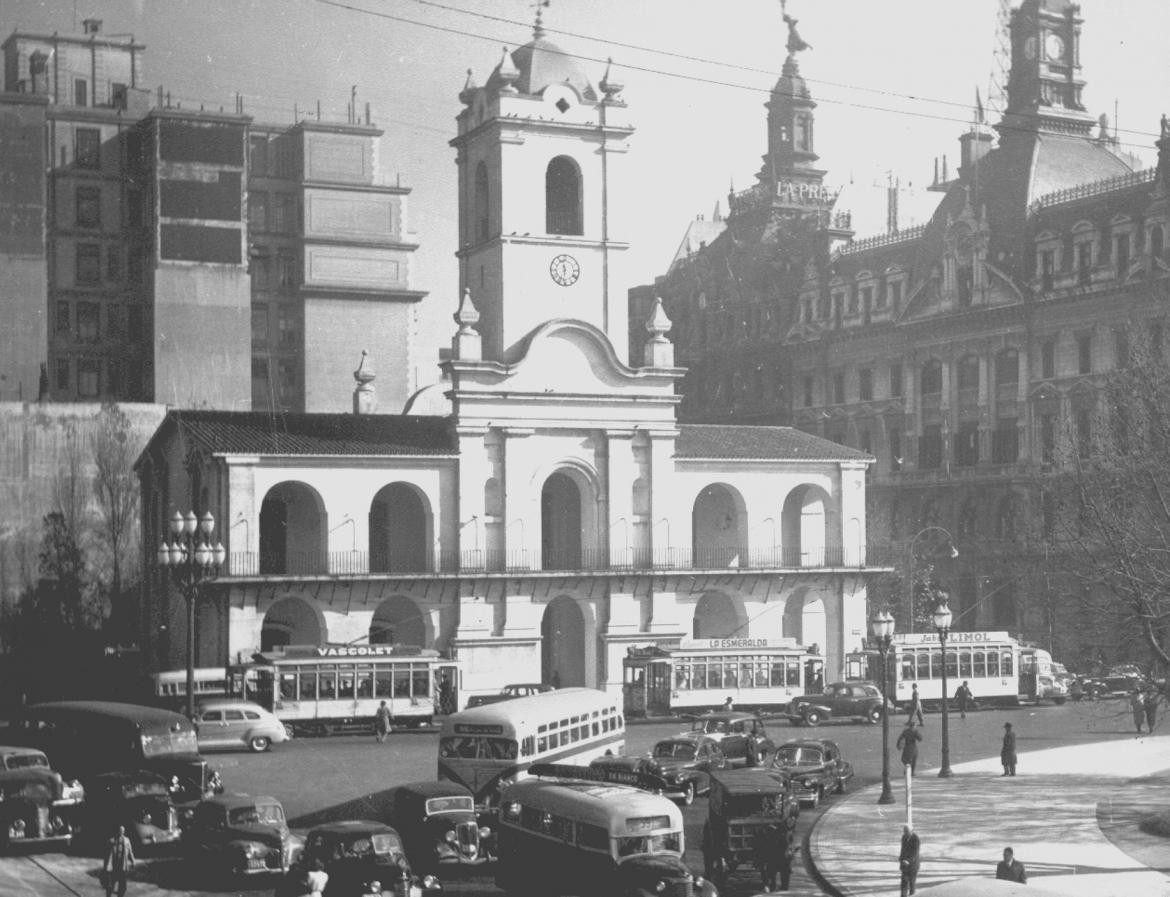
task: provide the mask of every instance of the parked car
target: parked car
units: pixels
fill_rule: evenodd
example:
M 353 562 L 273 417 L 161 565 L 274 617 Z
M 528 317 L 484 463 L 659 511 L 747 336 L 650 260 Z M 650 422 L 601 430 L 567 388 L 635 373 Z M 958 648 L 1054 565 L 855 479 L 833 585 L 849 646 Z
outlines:
M 65 782 L 59 774 L 52 770 L 43 752 L 23 747 L 0 746 L 0 852 L 7 852 L 15 848 L 47 845 L 68 846 L 72 841 L 77 818 L 77 809 L 84 799 L 84 791 L 77 781 Z
M 650 759 L 668 785 L 667 795 L 680 800 L 685 805 L 690 805 L 696 796 L 706 794 L 710 789 L 710 771 L 726 768 L 727 761 L 718 740 L 708 735 L 688 733 L 660 740 L 652 747 Z
M 84 807 L 82 833 L 88 846 L 103 846 L 119 825 L 123 825 L 137 852 L 177 843 L 181 836 L 179 813 L 171 797 L 169 779 L 142 771 L 136 772 L 114 772 L 91 777 Z
M 273 797 L 238 794 L 224 794 L 201 802 L 196 806 L 190 823 L 183 833 L 183 842 L 187 856 L 199 864 L 206 873 L 230 877 L 287 871 L 300 853 L 302 845 L 301 839 L 290 833 L 281 803 Z
M 225 789 L 220 774 L 200 754 L 166 754 L 147 758 L 140 763 L 140 771 L 160 775 L 168 781 L 171 797 L 179 811 L 181 819 L 188 819 L 199 802 L 223 793 Z
M 413 782 L 394 788 L 389 796 L 390 806 L 387 820 L 402 838 L 410 865 L 421 873 L 435 873 L 443 866 L 476 866 L 494 858 L 494 832 L 488 824 L 481 825 L 476 813 L 474 795 L 465 786 L 451 781 Z
M 1115 697 L 1126 697 L 1136 690 L 1140 691 L 1145 689 L 1149 683 L 1143 677 L 1130 674 L 1124 674 L 1082 679 L 1083 697 L 1090 699 L 1097 699 Z
M 836 742 L 823 739 L 800 739 L 786 742 L 777 748 L 770 768 L 787 772 L 791 777 L 795 793 L 800 801 L 815 808 L 828 793 L 844 794 L 848 782 L 854 775 L 853 765 L 844 759 Z
M 305 893 L 304 874 L 320 861 L 329 877 L 323 897 L 359 897 L 368 893 L 369 882 L 378 881 L 384 891 L 399 897 L 416 897 L 421 894 L 441 892 L 442 888 L 438 879 L 431 875 L 418 878 L 411 870 L 401 837 L 395 829 L 380 822 L 363 820 L 334 822 L 313 827 L 305 838 L 304 848 L 299 858 L 281 880 L 276 889 L 276 897 L 298 897 Z
M 693 719 L 691 733 L 708 735 L 719 744 L 728 765 L 763 765 L 767 757 L 774 749 L 775 745 L 768 735 L 762 719 L 756 713 L 745 711 L 720 711 L 706 713 Z
M 255 752 L 267 751 L 272 744 L 279 744 L 292 738 L 291 728 L 286 727 L 276 716 L 256 703 L 240 700 L 204 701 L 197 710 L 195 722 L 200 751 L 210 748 L 236 748 L 245 747 Z
M 840 682 L 829 684 L 820 694 L 806 694 L 793 698 L 785 712 L 787 719 L 794 725 L 803 725 L 815 726 L 826 720 L 850 719 L 876 723 L 882 720 L 883 697 L 878 686 L 869 682 Z M 896 709 L 891 701 L 885 705 L 889 711 Z
M 542 683 L 520 683 L 505 685 L 498 694 L 478 695 L 470 695 L 466 707 L 470 708 L 533 695 L 546 692 L 553 691 L 554 687 L 550 684 Z
M 740 864 L 759 862 L 757 846 L 769 827 L 781 827 L 790 845 L 793 840 L 800 805 L 793 794 L 791 778 L 783 771 L 745 770 L 724 770 L 712 774 L 708 806 L 708 817 L 702 832 L 702 846 L 706 875 L 722 889 L 730 876 Z

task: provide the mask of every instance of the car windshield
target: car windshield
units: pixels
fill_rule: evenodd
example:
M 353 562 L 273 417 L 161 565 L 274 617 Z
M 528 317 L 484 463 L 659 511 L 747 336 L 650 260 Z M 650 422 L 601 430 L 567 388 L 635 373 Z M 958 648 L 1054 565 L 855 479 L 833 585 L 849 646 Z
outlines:
M 703 719 L 701 718 L 694 721 L 691 731 L 699 733 L 715 733 L 726 732 L 728 727 L 727 721 L 715 719 Z
M 469 796 L 453 796 L 427 799 L 425 807 L 427 815 L 447 812 L 474 811 L 474 797 Z
M 686 760 L 694 759 L 696 755 L 696 746 L 690 743 L 670 742 L 664 742 L 655 746 L 653 753 L 654 758 L 672 758 Z
M 279 825 L 284 823 L 284 815 L 281 806 L 277 804 L 258 804 L 250 806 L 232 808 L 229 813 L 229 823 L 233 825 L 243 825 L 256 824 Z
M 459 736 L 443 738 L 440 743 L 440 756 L 446 758 L 486 759 L 501 760 L 516 760 L 518 753 L 517 742 L 509 739 L 484 737 L 464 737 Z
M 728 816 L 737 817 L 778 814 L 782 807 L 782 796 L 777 794 L 753 794 L 734 795 L 729 797 L 725 804 L 725 810 Z
M 618 857 L 627 857 L 639 854 L 649 854 L 666 852 L 681 853 L 681 833 L 672 832 L 658 835 L 617 838 Z
M 811 765 L 820 764 L 823 760 L 823 755 L 820 749 L 813 747 L 794 745 L 784 745 L 777 749 L 774 762 L 778 765 Z
M 48 768 L 49 764 L 45 755 L 38 752 L 33 752 L 29 753 L 12 754 L 5 757 L 4 762 L 5 768 L 10 769 L 18 769 L 34 767 Z

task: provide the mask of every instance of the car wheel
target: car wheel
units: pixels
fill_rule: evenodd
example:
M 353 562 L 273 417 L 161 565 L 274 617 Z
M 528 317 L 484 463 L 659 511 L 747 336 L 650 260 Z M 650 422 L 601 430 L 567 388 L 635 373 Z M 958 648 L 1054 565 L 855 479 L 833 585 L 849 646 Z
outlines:
M 692 805 L 695 799 L 695 785 L 693 781 L 691 782 L 687 782 L 683 789 L 681 800 L 684 806 L 688 806 Z
M 818 725 L 822 718 L 821 713 L 816 710 L 808 710 L 804 715 L 804 721 L 807 725 L 812 726 Z
M 882 718 L 882 712 L 880 707 L 874 706 L 876 707 L 871 708 L 866 717 L 869 723 L 874 724 L 879 723 Z
M 249 749 L 254 752 L 259 753 L 266 751 L 270 745 L 270 739 L 265 736 L 261 736 L 257 735 L 250 738 L 248 745 Z

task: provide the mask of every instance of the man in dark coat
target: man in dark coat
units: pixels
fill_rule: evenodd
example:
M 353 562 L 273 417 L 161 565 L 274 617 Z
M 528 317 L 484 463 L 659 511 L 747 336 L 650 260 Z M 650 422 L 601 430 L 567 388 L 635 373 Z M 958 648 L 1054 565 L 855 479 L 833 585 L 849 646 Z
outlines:
M 377 740 L 380 743 L 384 742 L 391 729 L 392 717 L 390 709 L 384 699 L 377 709 L 375 715 L 374 727 Z
M 918 756 L 918 744 L 922 739 L 921 733 L 916 728 L 913 719 L 909 719 L 896 742 L 896 748 L 901 750 L 901 762 L 910 768 L 912 776 L 916 771 L 916 764 Z
M 1000 776 L 1015 776 L 1017 763 L 1016 742 L 1016 736 L 1012 728 L 1012 724 L 1009 722 L 1004 724 L 1004 733 L 1001 750 L 1001 761 L 1004 771 Z
M 120 897 L 124 897 L 127 887 L 127 877 L 135 862 L 131 840 L 126 836 L 124 826 L 118 825 L 115 836 L 109 841 L 109 847 L 102 871 L 106 897 L 112 897 L 115 893 Z
M 788 827 L 779 823 L 773 823 L 763 828 L 757 836 L 755 848 L 757 866 L 761 873 L 764 891 L 776 891 L 778 882 L 780 891 L 788 891 L 792 869 L 792 851 Z
M 906 824 L 902 834 L 899 864 L 901 879 L 901 897 L 915 894 L 916 881 L 920 865 L 920 839 L 910 826 Z
M 965 719 L 967 710 L 973 703 L 973 696 L 966 679 L 956 690 L 955 695 L 955 699 L 962 718 Z
M 911 696 L 908 713 L 908 720 L 913 721 L 916 717 L 919 725 L 924 725 L 924 720 L 922 706 L 917 683 L 913 683 Z
M 1019 883 L 1027 883 L 1027 878 L 1024 866 L 1020 861 L 1014 859 L 1013 849 L 1008 847 L 1003 850 L 1003 860 L 997 864 L 996 878 Z

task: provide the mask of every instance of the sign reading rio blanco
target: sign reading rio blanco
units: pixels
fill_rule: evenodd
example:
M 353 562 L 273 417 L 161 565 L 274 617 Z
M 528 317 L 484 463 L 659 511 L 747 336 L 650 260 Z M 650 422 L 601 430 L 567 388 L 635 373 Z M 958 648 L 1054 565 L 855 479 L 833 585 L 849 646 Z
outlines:
M 724 638 L 708 638 L 702 639 L 686 638 L 680 639 L 680 648 L 690 650 L 729 650 L 763 648 L 797 647 L 795 640 L 791 638 L 766 638 L 726 637 Z
M 947 636 L 947 645 L 966 644 L 1004 643 L 1011 641 L 1008 632 L 974 632 L 950 631 Z M 893 643 L 906 645 L 921 644 L 939 645 L 939 638 L 937 632 L 922 632 L 920 633 L 896 633 L 893 637 Z

